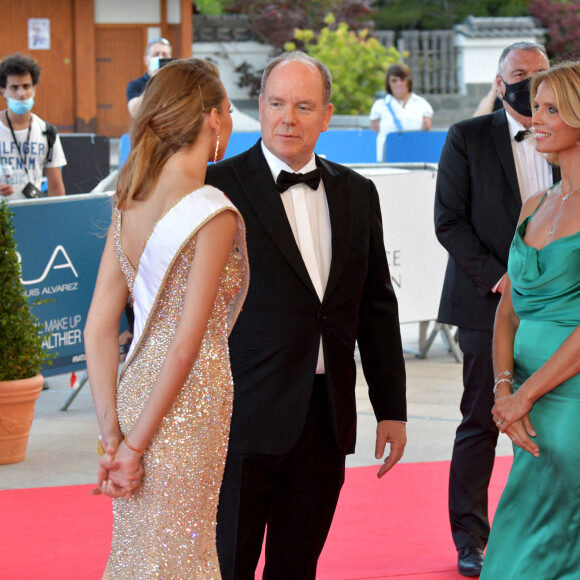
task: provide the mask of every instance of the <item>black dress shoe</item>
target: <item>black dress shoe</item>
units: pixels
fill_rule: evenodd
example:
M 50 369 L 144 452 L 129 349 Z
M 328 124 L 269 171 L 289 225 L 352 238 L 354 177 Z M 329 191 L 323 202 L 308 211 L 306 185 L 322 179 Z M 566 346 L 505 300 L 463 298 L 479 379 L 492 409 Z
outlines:
M 483 552 L 481 549 L 472 547 L 463 547 L 458 552 L 458 571 L 461 575 L 470 577 L 479 576 L 482 568 L 484 559 Z

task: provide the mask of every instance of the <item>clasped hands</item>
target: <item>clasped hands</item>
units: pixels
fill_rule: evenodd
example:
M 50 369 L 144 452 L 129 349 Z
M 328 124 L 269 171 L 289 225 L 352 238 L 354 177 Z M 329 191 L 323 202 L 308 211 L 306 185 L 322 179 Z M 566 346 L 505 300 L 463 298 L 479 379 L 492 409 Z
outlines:
M 123 497 L 128 498 L 136 491 L 142 481 L 144 470 L 141 460 L 142 454 L 128 448 L 122 439 L 106 442 L 104 438 L 102 442 L 105 453 L 99 460 L 98 477 L 98 486 L 89 492 L 94 495 L 102 494 L 114 498 Z
M 531 438 L 537 435 L 534 429 L 529 416 L 529 412 L 533 405 L 523 397 L 519 390 L 517 392 L 503 396 L 498 394 L 492 412 L 495 424 L 502 433 L 506 433 L 517 446 L 539 458 L 539 447 Z

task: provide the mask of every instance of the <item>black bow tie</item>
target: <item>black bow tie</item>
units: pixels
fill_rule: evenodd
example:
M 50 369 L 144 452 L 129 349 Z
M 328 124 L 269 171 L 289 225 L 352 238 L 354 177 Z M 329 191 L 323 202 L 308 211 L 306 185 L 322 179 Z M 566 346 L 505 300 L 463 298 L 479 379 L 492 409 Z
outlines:
M 523 141 L 525 139 L 532 133 L 530 130 L 521 130 L 515 135 L 515 139 L 518 143 Z
M 282 193 L 294 185 L 300 183 L 304 183 L 314 190 L 318 189 L 321 177 L 321 168 L 317 168 L 314 170 L 305 174 L 299 173 L 291 173 L 284 170 L 280 171 L 276 182 L 280 192 Z

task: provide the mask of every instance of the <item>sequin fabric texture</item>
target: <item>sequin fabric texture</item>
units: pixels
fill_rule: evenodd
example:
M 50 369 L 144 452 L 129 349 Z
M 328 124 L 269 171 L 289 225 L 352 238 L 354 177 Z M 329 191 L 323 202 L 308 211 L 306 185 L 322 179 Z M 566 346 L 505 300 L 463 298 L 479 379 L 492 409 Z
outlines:
M 113 541 L 104 578 L 221 579 L 215 543 L 216 516 L 219 493 L 225 463 L 232 408 L 233 386 L 229 362 L 227 316 L 229 307 L 239 292 L 246 274 L 244 262 L 235 243 L 221 277 L 218 293 L 197 360 L 182 391 L 154 437 L 143 458 L 145 473 L 143 484 L 130 499 L 120 498 L 113 501 Z M 139 343 L 122 371 L 118 387 L 117 401 L 119 419 L 123 433 L 128 432 L 139 415 L 162 364 L 181 315 L 188 273 L 195 253 L 195 237 L 179 251 L 167 273 Z M 120 215 L 114 215 L 116 249 L 131 292 L 136 274 L 123 252 L 119 241 Z

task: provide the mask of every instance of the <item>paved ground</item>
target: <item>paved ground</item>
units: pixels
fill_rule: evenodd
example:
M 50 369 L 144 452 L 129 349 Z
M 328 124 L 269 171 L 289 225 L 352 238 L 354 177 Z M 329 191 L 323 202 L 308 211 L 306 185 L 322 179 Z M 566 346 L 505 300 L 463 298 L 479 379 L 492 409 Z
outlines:
M 8 489 L 83 484 L 93 483 L 96 479 L 96 456 L 94 452 L 98 431 L 88 384 L 80 393 L 66 412 L 57 410 L 70 391 L 70 374 L 47 379 L 51 388 L 42 392 L 37 404 L 26 457 L 21 463 L 0 466 L 0 489 Z M 458 407 L 462 389 L 461 380 L 461 367 L 447 351 L 439 337 L 433 345 L 426 359 L 421 360 L 410 354 L 406 355 L 408 379 L 408 445 L 403 461 L 416 462 L 446 460 L 450 459 L 455 430 L 460 418 Z M 357 385 L 357 399 L 359 423 L 357 450 L 347 461 L 348 467 L 378 464 L 374 457 L 375 421 L 367 395 L 366 383 L 360 370 Z M 406 347 L 417 349 L 418 325 L 410 324 L 402 327 L 403 340 Z M 499 455 L 511 455 L 511 444 L 507 437 L 501 435 L 498 450 Z

